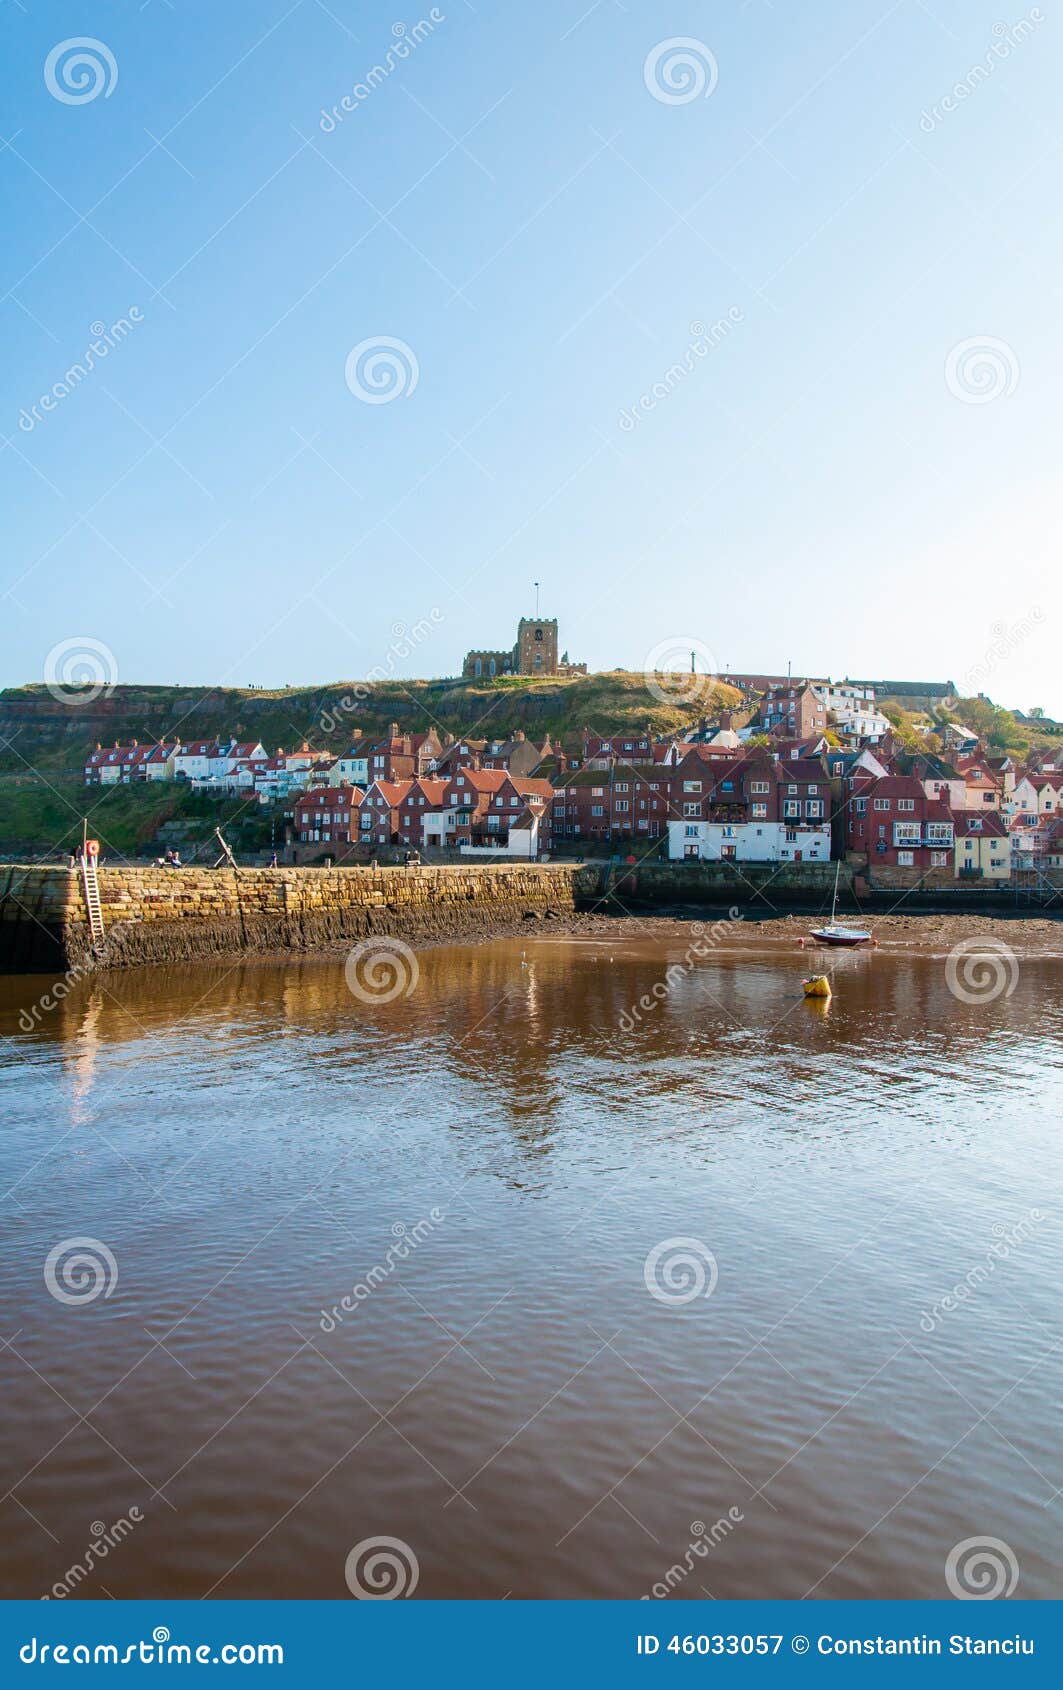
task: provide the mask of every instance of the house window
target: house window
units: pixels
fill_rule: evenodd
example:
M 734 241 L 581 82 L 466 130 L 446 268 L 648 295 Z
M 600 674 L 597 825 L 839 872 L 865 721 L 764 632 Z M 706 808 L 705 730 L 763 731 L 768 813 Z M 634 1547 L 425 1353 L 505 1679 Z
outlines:
M 691 816 L 696 817 L 700 815 L 700 804 L 696 802 L 689 802 L 684 804 L 683 809 L 684 816 Z
M 591 817 L 602 817 L 604 814 L 604 807 L 601 805 L 591 805 Z
M 702 783 L 699 781 L 684 781 L 682 790 L 686 793 L 700 793 L 702 789 Z
M 616 801 L 614 807 L 616 812 L 627 812 L 630 807 L 628 801 L 624 800 Z
M 883 798 L 875 798 L 873 802 L 875 811 L 889 811 L 890 807 L 890 803 L 889 799 Z
M 898 852 L 898 866 L 914 866 L 914 852 L 902 850 Z
M 762 802 L 753 802 L 751 808 L 752 814 L 754 818 L 766 818 L 767 812 L 767 804 Z
M 945 852 L 931 852 L 931 867 L 938 867 L 946 866 L 948 863 L 948 854 Z
M 622 783 L 618 782 L 615 786 L 615 791 L 619 793 L 627 793 L 630 789 L 630 783 Z
M 899 812 L 914 812 L 915 806 L 915 801 L 911 798 L 899 798 L 897 807 Z
M 753 794 L 764 794 L 769 792 L 770 788 L 769 783 L 762 781 L 752 781 L 750 789 Z

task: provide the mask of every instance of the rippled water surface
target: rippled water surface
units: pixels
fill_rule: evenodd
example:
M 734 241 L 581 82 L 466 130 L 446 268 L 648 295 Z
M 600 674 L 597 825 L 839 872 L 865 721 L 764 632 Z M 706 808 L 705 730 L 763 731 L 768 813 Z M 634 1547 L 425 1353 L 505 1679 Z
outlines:
M 1017 1596 L 1057 1595 L 1063 1475 L 1059 1436 L 1063 994 L 1059 960 L 1021 956 L 1016 988 L 983 1004 L 956 1001 L 939 956 L 843 955 L 827 1009 L 800 998 L 801 955 L 761 941 L 689 964 L 679 926 L 662 936 L 513 941 L 424 952 L 412 996 L 369 1008 L 349 993 L 341 962 L 129 973 L 77 988 L 28 1033 L 25 1012 L 48 982 L 0 980 L 3 1085 L 2 1560 L 5 1595 L 44 1595 L 117 1520 L 143 1517 L 70 1592 L 81 1596 L 347 1597 L 347 1553 L 368 1537 L 396 1537 L 417 1557 L 417 1597 L 735 1597 L 942 1597 L 949 1550 L 971 1536 L 1001 1539 L 1018 1569 Z M 106 1296 L 61 1302 L 44 1282 L 49 1251 L 79 1237 L 107 1246 Z

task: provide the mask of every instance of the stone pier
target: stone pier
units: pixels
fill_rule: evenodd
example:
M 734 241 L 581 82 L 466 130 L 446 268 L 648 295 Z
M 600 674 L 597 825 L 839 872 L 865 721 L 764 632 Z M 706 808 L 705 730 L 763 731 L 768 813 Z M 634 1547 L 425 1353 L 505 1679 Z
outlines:
M 505 931 L 522 919 L 570 914 L 595 895 L 596 879 L 574 865 L 503 864 L 489 866 L 192 869 L 101 867 L 98 872 L 105 942 L 101 955 L 93 953 L 80 871 L 59 867 L 0 865 L 0 972 L 54 972 L 231 957 L 241 954 L 304 953 L 379 933 L 409 940 L 451 938 Z

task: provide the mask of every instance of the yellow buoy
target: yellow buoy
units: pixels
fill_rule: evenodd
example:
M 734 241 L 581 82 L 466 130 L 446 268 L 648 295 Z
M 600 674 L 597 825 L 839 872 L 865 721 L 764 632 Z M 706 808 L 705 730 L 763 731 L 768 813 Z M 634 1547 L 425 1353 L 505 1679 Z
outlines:
M 833 995 L 829 977 L 823 973 L 806 978 L 803 982 L 804 997 L 809 998 L 828 999 Z

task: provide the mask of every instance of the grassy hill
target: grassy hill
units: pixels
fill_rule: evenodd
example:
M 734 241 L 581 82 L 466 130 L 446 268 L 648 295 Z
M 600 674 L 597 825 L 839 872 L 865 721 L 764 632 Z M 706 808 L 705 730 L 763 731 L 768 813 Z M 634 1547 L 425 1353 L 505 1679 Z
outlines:
M 231 734 L 241 740 L 261 740 L 269 751 L 309 744 L 313 749 L 337 753 L 385 733 L 393 720 L 403 732 L 434 727 L 442 734 L 505 738 L 518 727 L 534 740 L 548 736 L 576 750 L 583 726 L 605 732 L 651 728 L 655 734 L 673 731 L 741 700 L 735 689 L 707 681 L 696 704 L 678 706 L 661 702 L 648 690 L 642 673 L 615 672 L 566 679 L 505 677 L 474 682 L 452 680 L 338 684 L 276 691 L 123 686 L 95 699 L 86 691 L 84 704 L 58 702 L 43 684 L 0 691 L 0 856 L 54 854 L 81 840 L 81 816 L 89 810 L 92 830 L 108 855 L 133 857 L 151 847 L 163 829 L 181 830 L 181 839 L 209 841 L 215 825 L 222 824 L 237 849 L 268 849 L 273 816 L 260 808 L 193 793 L 172 783 L 86 790 L 82 781 L 86 754 L 97 744 L 202 739 Z
M 705 679 L 702 697 L 690 707 L 662 703 L 648 689 L 642 673 L 614 672 L 565 679 L 508 677 L 478 681 L 444 680 L 373 683 L 341 682 L 319 687 L 270 690 L 121 686 L 94 700 L 87 691 L 85 704 L 58 702 L 43 684 L 0 690 L 0 773 L 32 768 L 81 772 L 86 755 L 96 743 L 207 738 L 230 733 L 240 740 L 260 739 L 270 751 L 308 743 L 315 749 L 339 752 L 371 736 L 381 736 L 393 720 L 402 731 L 422 731 L 429 727 L 456 735 L 505 737 L 519 727 L 530 736 L 577 741 L 583 726 L 610 732 L 649 726 L 658 733 L 676 730 L 741 699 L 736 690 Z

